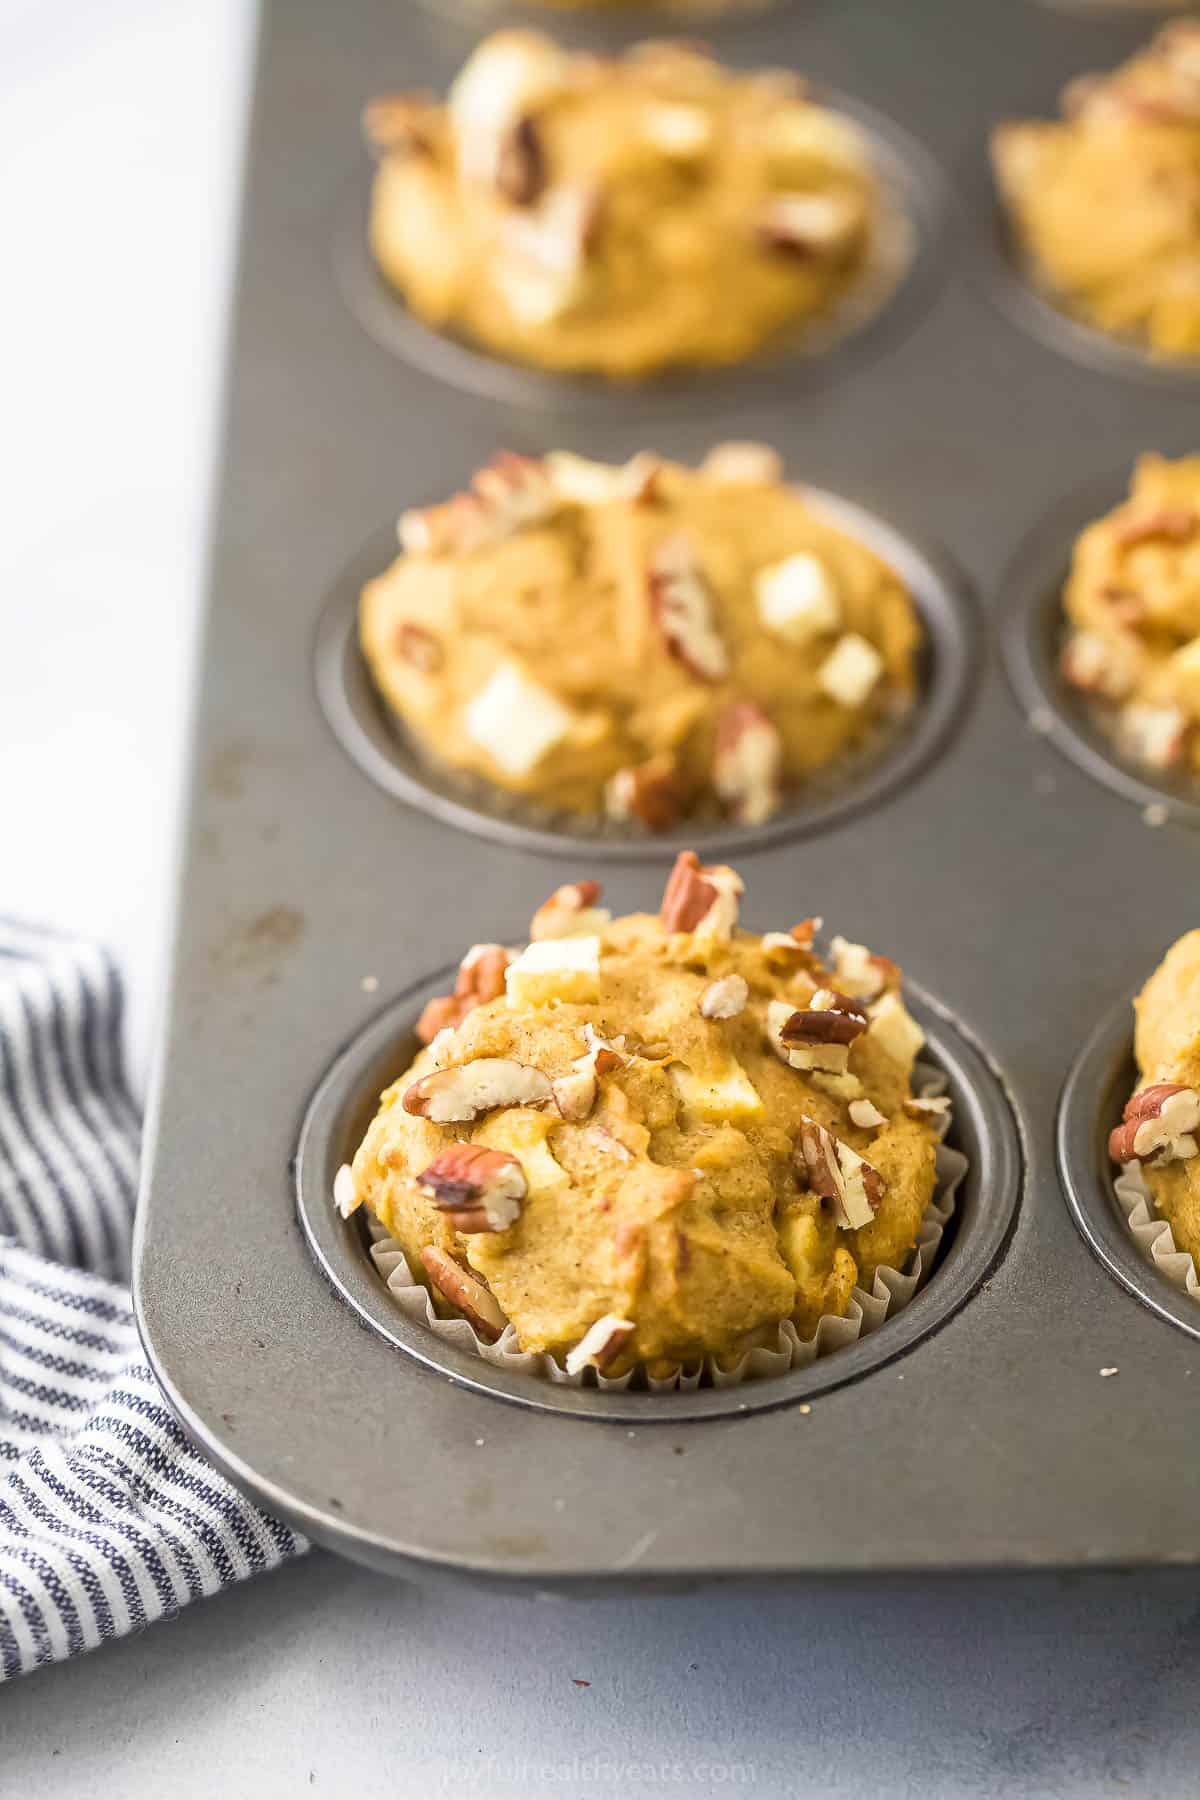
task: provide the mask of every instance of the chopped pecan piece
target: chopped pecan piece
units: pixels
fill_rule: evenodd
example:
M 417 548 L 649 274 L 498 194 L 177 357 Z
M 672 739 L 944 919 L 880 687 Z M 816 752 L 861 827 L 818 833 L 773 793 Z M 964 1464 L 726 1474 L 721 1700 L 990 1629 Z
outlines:
M 742 824 L 759 824 L 779 809 L 783 751 L 781 735 L 762 709 L 752 702 L 742 700 L 727 708 L 718 722 L 713 777 L 716 792 Z
M 428 1043 L 444 1028 L 458 1026 L 475 1007 L 500 997 L 505 991 L 505 971 L 512 958 L 508 950 L 497 944 L 474 945 L 461 962 L 453 995 L 438 997 L 427 1004 L 417 1024 L 416 1035 L 422 1043 Z
M 547 163 L 541 135 L 533 118 L 526 116 L 518 120 L 501 139 L 497 152 L 494 183 L 501 197 L 516 206 L 526 207 L 535 204 L 543 193 L 547 183 Z
M 648 593 L 651 612 L 669 654 L 699 680 L 712 683 L 721 681 L 728 674 L 729 662 L 726 647 L 717 630 L 712 592 L 695 562 L 686 535 L 678 533 L 659 544 L 653 554 L 648 573 Z
M 1160 1082 L 1137 1091 L 1125 1106 L 1122 1124 L 1110 1134 L 1109 1153 L 1114 1162 L 1123 1163 L 1134 1160 L 1159 1165 L 1194 1158 L 1198 1151 L 1197 1134 L 1200 1130 L 1200 1094 L 1193 1087 Z
M 525 527 L 550 517 L 561 504 L 542 461 L 503 450 L 475 475 L 469 492 L 459 493 L 441 505 L 402 514 L 397 528 L 401 547 L 407 553 L 437 557 L 469 553 L 509 537 Z
M 609 781 L 604 795 L 608 817 L 619 820 L 636 819 L 652 832 L 671 830 L 683 818 L 687 803 L 687 791 L 672 757 L 665 753 L 650 759 L 643 764 L 618 770 Z
M 596 909 L 595 903 L 602 895 L 602 885 L 593 879 L 562 885 L 535 913 L 531 922 L 531 939 L 538 940 L 593 934 L 608 923 L 611 915 L 606 909 Z
M 1189 542 L 1200 528 L 1200 517 L 1193 509 L 1185 507 L 1164 507 L 1155 512 L 1126 519 L 1114 528 L 1114 543 L 1119 550 L 1129 550 L 1157 540 L 1173 543 Z
M 804 950 L 811 950 L 816 932 L 823 928 L 824 920 L 820 917 L 810 917 L 799 922 L 791 928 L 789 934 Z
M 437 103 L 431 98 L 409 95 L 385 95 L 373 99 L 366 104 L 362 116 L 363 132 L 370 150 L 384 155 L 429 156 L 433 155 L 436 139 Z
M 903 1103 L 903 1109 L 911 1118 L 939 1120 L 948 1117 L 952 1104 L 950 1096 L 917 1096 L 907 1098 Z
M 507 1058 L 485 1057 L 430 1073 L 409 1086 L 401 1097 L 404 1111 L 439 1124 L 467 1122 L 495 1109 L 510 1107 L 536 1107 L 549 1103 L 553 1097 L 550 1080 L 540 1071 Z
M 768 1008 L 767 1029 L 769 1041 L 778 1056 L 795 1069 L 839 1074 L 846 1071 L 850 1045 L 868 1029 L 868 1015 L 848 997 L 828 988 L 815 992 L 807 1007 L 794 1009 L 785 1001 L 772 1001 Z
M 882 1198 L 883 1183 L 878 1171 L 830 1131 L 813 1120 L 804 1119 L 795 1149 L 794 1159 L 799 1179 L 816 1195 L 833 1203 L 838 1226 L 842 1229 L 859 1229 L 871 1223 Z
M 458 1230 L 463 1233 L 498 1232 L 508 1229 L 517 1220 L 529 1187 L 521 1164 L 514 1155 L 475 1144 L 456 1143 L 441 1151 L 416 1178 L 418 1185 Z
M 702 1016 L 711 1020 L 725 1020 L 738 1016 L 745 1008 L 749 995 L 748 983 L 740 974 L 731 973 L 711 983 L 701 994 L 698 1007 Z
M 744 890 L 741 878 L 728 866 L 701 866 L 695 851 L 684 851 L 679 854 L 664 892 L 660 916 L 665 932 L 686 932 L 726 939 L 731 938 L 738 918 L 738 898 Z
M 592 1366 L 602 1372 L 614 1362 L 636 1331 L 635 1322 L 613 1314 L 606 1314 L 592 1325 L 582 1338 L 566 1356 L 565 1367 L 569 1374 L 579 1374 L 585 1367 Z
M 404 621 L 397 627 L 393 641 L 397 655 L 403 660 L 410 663 L 423 673 L 430 674 L 440 669 L 444 662 L 444 652 L 440 641 L 433 633 L 411 621 Z
M 852 1123 L 861 1130 L 876 1130 L 886 1124 L 886 1115 L 867 1098 L 851 1100 L 848 1107 L 848 1112 Z
M 545 459 L 545 464 L 558 493 L 566 501 L 583 507 L 621 501 L 637 504 L 648 502 L 656 496 L 663 466 L 660 458 L 649 452 L 640 452 L 623 465 L 613 465 L 589 460 L 567 452 L 550 452 Z
M 854 998 L 870 1001 L 877 998 L 890 986 L 898 986 L 901 970 L 888 958 L 873 954 L 866 946 L 835 936 L 830 944 L 834 960 L 834 970 L 839 989 Z
M 431 1285 L 447 1302 L 458 1310 L 486 1342 L 493 1343 L 501 1336 L 509 1321 L 488 1289 L 443 1251 L 432 1246 L 425 1246 L 421 1252 L 421 1261 Z

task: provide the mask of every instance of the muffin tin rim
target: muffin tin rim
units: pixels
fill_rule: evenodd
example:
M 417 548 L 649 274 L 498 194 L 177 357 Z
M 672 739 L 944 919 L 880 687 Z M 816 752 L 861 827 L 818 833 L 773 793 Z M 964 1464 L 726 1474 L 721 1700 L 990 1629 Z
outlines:
M 946 250 L 959 225 L 957 197 L 937 157 L 916 134 L 885 111 L 830 83 L 812 80 L 809 97 L 853 119 L 871 140 L 874 164 L 887 193 L 902 196 L 904 221 L 912 237 L 905 263 L 886 293 L 859 319 L 849 321 L 826 342 L 804 347 L 802 322 L 797 343 L 767 343 L 740 363 L 688 366 L 626 381 L 599 373 L 553 371 L 505 357 L 483 345 L 424 324 L 379 269 L 369 248 L 367 225 L 375 163 L 366 157 L 342 186 L 332 233 L 331 253 L 336 289 L 358 326 L 376 345 L 433 381 L 474 398 L 523 407 L 535 412 L 580 414 L 594 420 L 671 414 L 700 400 L 717 406 L 750 402 L 784 404 L 797 393 L 826 390 L 905 339 L 916 328 L 952 264 Z M 849 308 L 837 306 L 831 320 Z
M 470 1352 L 442 1342 L 391 1304 L 362 1239 L 361 1221 L 341 1219 L 332 1203 L 332 1172 L 345 1155 L 339 1136 L 352 1115 L 363 1115 L 363 1085 L 390 1048 L 410 1034 L 421 1003 L 440 990 L 455 971 L 453 963 L 399 993 L 343 1045 L 309 1093 L 292 1160 L 294 1205 L 308 1249 L 340 1301 L 386 1341 L 432 1371 L 485 1396 L 553 1415 L 605 1422 L 676 1424 L 747 1416 L 804 1401 L 875 1371 L 943 1328 L 969 1302 L 1004 1260 L 1020 1213 L 1029 1156 L 1020 1111 L 995 1061 L 953 1013 L 917 984 L 905 981 L 905 994 L 927 1034 L 934 1060 L 947 1071 L 955 1094 L 955 1123 L 972 1135 L 971 1165 L 960 1193 L 950 1241 L 926 1283 L 899 1313 L 853 1344 L 820 1357 L 807 1368 L 728 1387 L 660 1394 L 562 1386 L 528 1373 L 498 1369 Z
M 1136 1084 L 1136 1066 L 1133 1056 L 1132 996 L 1120 1000 L 1099 1020 L 1079 1050 L 1062 1086 L 1055 1122 L 1055 1145 L 1059 1176 L 1072 1218 L 1085 1243 L 1117 1283 L 1158 1317 L 1200 1341 L 1200 1305 L 1185 1292 L 1174 1287 L 1143 1254 L 1120 1211 L 1115 1195 L 1113 1167 L 1107 1155 L 1107 1132 L 1119 1122 L 1120 1109 L 1112 1104 L 1115 1095 L 1123 1105 Z
M 392 722 L 385 698 L 377 691 L 357 639 L 358 602 L 363 582 L 382 572 L 398 552 L 394 528 L 380 528 L 344 566 L 326 591 L 313 642 L 313 677 L 324 722 L 357 769 L 388 795 L 476 838 L 554 855 L 634 862 L 666 858 L 680 848 L 694 848 L 702 855 L 746 855 L 769 845 L 816 836 L 887 802 L 899 789 L 920 779 L 951 744 L 975 698 L 982 672 L 984 623 L 974 584 L 944 548 L 918 539 L 864 505 L 809 482 L 786 483 L 826 513 L 831 521 L 892 563 L 911 591 L 925 637 L 918 653 L 929 661 L 927 683 L 892 743 L 884 742 L 813 805 L 806 805 L 801 787 L 795 807 L 786 807 L 760 825 L 685 823 L 670 833 L 620 836 L 555 830 L 476 803 L 467 793 L 454 794 L 452 772 L 441 787 L 434 764 L 426 773 L 419 751 L 406 746 L 402 721 Z

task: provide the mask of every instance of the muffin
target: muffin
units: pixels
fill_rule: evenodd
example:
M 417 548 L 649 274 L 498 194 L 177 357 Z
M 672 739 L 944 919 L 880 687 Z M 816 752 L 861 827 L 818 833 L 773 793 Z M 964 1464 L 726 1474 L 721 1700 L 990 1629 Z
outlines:
M 1163 27 L 1147 48 L 1109 75 L 1084 75 L 1064 89 L 1059 122 L 1024 121 L 1004 124 L 992 136 L 993 161 L 999 189 L 1034 273 L 1070 309 L 1105 332 L 1135 337 L 1155 353 L 1190 354 L 1200 350 L 1200 23 L 1180 20 Z
M 522 1350 L 548 1353 L 574 1374 L 589 1364 L 615 1375 L 639 1366 L 658 1376 L 707 1360 L 729 1367 L 788 1322 L 808 1338 L 824 1315 L 845 1315 L 855 1285 L 869 1286 L 878 1267 L 904 1265 L 934 1194 L 936 1150 L 948 1101 L 913 1097 L 913 1063 L 924 1037 L 904 1006 L 895 964 L 836 937 L 829 966 L 813 950 L 814 919 L 761 937 L 736 927 L 743 883 L 730 867 L 704 867 L 685 851 L 668 880 L 660 914 L 611 918 L 595 881 L 561 887 L 534 917 L 526 950 L 478 945 L 465 956 L 454 993 L 429 1005 L 417 1031 L 426 1048 L 384 1096 L 352 1165 L 339 1172 L 334 1197 L 345 1215 L 364 1204 L 398 1244 L 443 1317 L 464 1316 L 487 1342 L 511 1325 Z
M 1070 627 L 1060 662 L 1066 680 L 1095 702 L 1100 722 L 1112 733 L 1121 755 L 1149 770 L 1200 778 L 1200 455 L 1172 461 L 1148 453 L 1136 465 L 1128 499 L 1086 529 L 1077 540 L 1063 600 Z
M 619 468 L 556 452 L 538 460 L 504 454 L 476 477 L 471 492 L 400 520 L 401 556 L 362 592 L 359 635 L 374 681 L 421 751 L 435 763 L 544 807 L 663 831 L 696 814 L 760 823 L 807 777 L 866 744 L 912 705 L 920 630 L 912 598 L 891 568 L 782 483 L 778 458 L 760 445 L 719 446 L 697 471 L 643 453 Z
M 370 103 L 364 115 L 367 139 L 379 158 L 368 230 L 381 271 L 421 319 L 508 358 L 550 369 L 637 379 L 673 365 L 724 365 L 742 360 L 780 332 L 829 313 L 867 261 L 879 225 L 880 197 L 866 141 L 851 121 L 807 99 L 803 82 L 785 72 L 735 73 L 683 42 L 645 44 L 619 59 L 569 54 L 536 32 L 505 31 L 488 38 L 468 60 L 443 105 L 424 95 L 385 97 Z
M 1111 1134 L 1109 1148 L 1113 1160 L 1122 1165 L 1137 1163 L 1159 1214 L 1170 1223 L 1177 1247 L 1200 1259 L 1200 956 L 1200 930 L 1190 931 L 1174 943 L 1136 1000 L 1135 1053 L 1139 1071 L 1139 1084 L 1124 1110 L 1122 1124 Z

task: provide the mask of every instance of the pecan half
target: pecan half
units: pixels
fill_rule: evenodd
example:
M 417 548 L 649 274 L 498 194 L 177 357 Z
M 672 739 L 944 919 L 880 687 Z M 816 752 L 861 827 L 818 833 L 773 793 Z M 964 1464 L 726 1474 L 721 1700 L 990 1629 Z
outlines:
M 718 723 L 712 781 L 717 793 L 741 824 L 762 823 L 779 808 L 784 745 L 777 729 L 761 708 L 751 701 L 739 701 L 725 710 Z
M 456 1143 L 441 1151 L 416 1178 L 417 1184 L 460 1233 L 499 1232 L 508 1229 L 517 1220 L 529 1187 L 521 1164 L 514 1155 L 475 1144 Z
M 438 1124 L 468 1122 L 492 1110 L 509 1107 L 537 1107 L 553 1101 L 550 1079 L 540 1071 L 507 1058 L 485 1057 L 430 1073 L 409 1086 L 402 1096 L 403 1111 Z
M 605 793 L 606 812 L 610 818 L 621 820 L 636 819 L 653 833 L 671 829 L 683 819 L 687 803 L 687 791 L 672 757 L 664 753 L 641 764 L 618 770 L 608 782 Z
M 738 1016 L 745 1008 L 749 995 L 748 983 L 740 974 L 732 973 L 712 982 L 701 994 L 698 1004 L 698 1009 L 702 1016 L 711 1020 L 725 1020 Z
M 816 1195 L 833 1203 L 838 1226 L 842 1229 L 859 1229 L 871 1223 L 881 1201 L 884 1185 L 878 1171 L 826 1128 L 809 1119 L 804 1119 L 794 1152 L 794 1162 L 801 1181 Z
M 682 851 L 678 856 L 664 892 L 660 915 L 664 930 L 669 933 L 687 932 L 727 939 L 732 937 L 738 915 L 738 899 L 745 887 L 735 871 L 725 865 L 701 866 L 695 851 Z
M 1123 1163 L 1134 1160 L 1160 1165 L 1194 1158 L 1198 1151 L 1197 1133 L 1200 1129 L 1200 1094 L 1193 1088 L 1177 1084 L 1159 1083 L 1144 1088 L 1135 1093 L 1125 1106 L 1122 1124 L 1110 1134 L 1109 1153 L 1114 1162 Z
M 712 592 L 693 558 L 687 538 L 681 532 L 661 542 L 654 551 L 648 572 L 648 596 L 652 615 L 668 653 L 699 680 L 711 683 L 719 682 L 728 674 L 729 662 L 726 647 L 717 630 Z
M 1119 550 L 1128 550 L 1156 540 L 1177 543 L 1189 542 L 1200 528 L 1200 517 L 1193 509 L 1185 507 L 1164 507 L 1155 512 L 1126 519 L 1114 528 L 1113 541 Z
M 577 1374 L 590 1365 L 602 1372 L 614 1362 L 636 1331 L 634 1322 L 614 1314 L 606 1314 L 595 1322 L 564 1359 L 568 1374 Z
M 505 972 L 512 958 L 510 952 L 501 945 L 487 944 L 472 947 L 461 963 L 453 995 L 437 997 L 426 1005 L 416 1026 L 416 1034 L 421 1043 L 428 1043 L 444 1028 L 458 1026 L 475 1007 L 500 997 L 505 993 Z
M 547 161 L 541 135 L 533 117 L 526 116 L 519 119 L 501 138 L 496 155 L 494 184 L 501 197 L 513 205 L 524 207 L 535 204 L 545 190 L 548 178 Z
M 886 1115 L 866 1097 L 849 1102 L 848 1113 L 852 1123 L 861 1130 L 876 1130 L 886 1124 Z
M 488 1289 L 443 1251 L 432 1246 L 425 1246 L 421 1252 L 421 1261 L 431 1285 L 447 1302 L 458 1310 L 486 1342 L 493 1343 L 501 1336 L 509 1321 Z
M 612 916 L 606 911 L 597 911 L 595 904 L 602 894 L 601 884 L 593 879 L 561 885 L 532 917 L 530 934 L 533 941 L 594 933 Z
M 444 652 L 441 642 L 433 633 L 411 621 L 403 621 L 397 628 L 393 640 L 396 653 L 400 658 L 427 674 L 436 673 L 444 664 Z

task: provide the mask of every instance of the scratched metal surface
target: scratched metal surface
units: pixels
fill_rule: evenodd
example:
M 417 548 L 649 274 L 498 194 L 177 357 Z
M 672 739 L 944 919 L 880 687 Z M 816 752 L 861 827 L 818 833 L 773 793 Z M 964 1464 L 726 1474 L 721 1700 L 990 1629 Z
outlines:
M 331 264 L 362 100 L 381 86 L 444 87 L 469 45 L 465 34 L 383 0 L 292 0 L 267 16 L 250 153 L 222 480 L 171 993 L 139 1238 L 137 1301 L 149 1350 L 185 1422 L 233 1475 L 323 1541 L 390 1569 L 421 1568 L 551 1584 L 792 1572 L 1194 1562 L 1196 1451 L 1176 1420 L 1191 1391 L 1195 1342 L 1115 1282 L 1075 1230 L 1054 1165 L 1055 1100 L 1080 1044 L 1194 916 L 1197 835 L 1180 821 L 1148 830 L 1139 811 L 1027 727 L 992 648 L 965 724 L 907 789 L 807 840 L 740 852 L 753 924 L 816 910 L 849 935 L 885 946 L 982 1046 L 1004 1077 L 1028 1155 L 1016 1227 L 994 1272 L 944 1327 L 813 1407 L 645 1428 L 542 1415 L 452 1385 L 363 1328 L 318 1272 L 296 1222 L 289 1164 L 305 1104 L 325 1067 L 379 1007 L 505 920 L 524 917 L 565 872 L 561 857 L 482 840 L 396 802 L 344 755 L 318 709 L 311 659 L 317 621 L 341 569 L 412 496 L 457 486 L 495 444 L 623 456 L 648 443 L 686 460 L 725 435 L 774 439 L 796 476 L 864 506 L 919 542 L 940 541 L 968 573 L 995 628 L 1009 559 L 1070 488 L 1120 475 L 1140 448 L 1191 449 L 1200 387 L 1145 381 L 1062 354 L 995 303 L 992 233 L 976 202 L 946 242 L 941 282 L 906 335 L 826 388 L 782 379 L 770 401 L 636 410 L 629 418 L 502 408 L 435 381 L 372 341 L 342 301 Z M 1047 110 L 1062 80 L 1127 51 L 1145 24 L 943 0 L 851 0 L 839 6 L 781 7 L 720 40 L 734 61 L 788 61 L 908 126 L 963 195 L 978 195 L 984 130 L 995 116 Z M 607 893 L 617 909 L 653 904 L 663 871 L 645 862 L 607 866 Z

